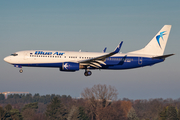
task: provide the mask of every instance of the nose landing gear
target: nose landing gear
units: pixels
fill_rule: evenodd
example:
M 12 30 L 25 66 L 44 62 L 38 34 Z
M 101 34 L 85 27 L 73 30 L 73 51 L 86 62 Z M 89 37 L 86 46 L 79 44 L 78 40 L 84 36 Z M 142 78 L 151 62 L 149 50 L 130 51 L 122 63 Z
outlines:
M 84 74 L 85 76 L 89 76 L 93 73 L 87 69 L 86 68 Z
M 18 65 L 14 65 L 14 67 L 19 68 L 20 68 L 19 72 L 22 73 L 23 72 L 22 67 L 23 66 Z
M 23 72 L 22 68 L 18 71 L 21 73 Z

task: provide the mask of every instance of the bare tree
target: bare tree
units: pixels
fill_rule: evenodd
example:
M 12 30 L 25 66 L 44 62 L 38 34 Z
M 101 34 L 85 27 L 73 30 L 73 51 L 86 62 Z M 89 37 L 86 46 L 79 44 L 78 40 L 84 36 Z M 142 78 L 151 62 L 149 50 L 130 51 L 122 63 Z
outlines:
M 81 94 L 83 98 L 88 99 L 92 99 L 92 98 L 96 100 L 104 100 L 102 99 L 109 100 L 116 100 L 117 98 L 117 93 L 118 95 L 116 88 L 111 86 L 110 84 L 108 87 L 104 84 L 105 85 L 97 84 L 99 85 L 95 85 L 91 88 L 85 88 L 83 92 Z
M 116 88 L 111 86 L 112 85 L 107 86 L 104 84 L 105 85 L 97 84 L 99 85 L 95 85 L 91 88 L 85 88 L 83 92 L 81 94 L 83 98 L 87 100 L 87 107 L 86 107 L 91 119 L 98 119 L 96 120 L 100 119 L 100 109 L 109 106 L 112 101 L 117 99 L 117 93 L 118 95 Z

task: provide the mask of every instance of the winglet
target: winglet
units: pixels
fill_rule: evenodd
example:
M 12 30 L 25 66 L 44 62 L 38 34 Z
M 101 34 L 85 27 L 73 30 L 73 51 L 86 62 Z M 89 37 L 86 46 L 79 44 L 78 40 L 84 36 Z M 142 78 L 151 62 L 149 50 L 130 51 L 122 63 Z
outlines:
M 107 48 L 106 46 L 103 51 L 105 53 Z
M 120 51 L 123 41 L 121 41 L 121 42 L 116 48 L 113 52 L 114 53 L 118 53 Z

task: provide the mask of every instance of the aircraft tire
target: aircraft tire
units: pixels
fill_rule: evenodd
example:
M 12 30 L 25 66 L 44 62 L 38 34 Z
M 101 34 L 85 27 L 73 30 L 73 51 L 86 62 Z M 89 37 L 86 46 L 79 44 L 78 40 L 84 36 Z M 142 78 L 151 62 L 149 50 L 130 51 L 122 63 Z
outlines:
M 24 71 L 21 69 L 18 71 L 21 73 Z
M 85 71 L 84 74 L 85 76 L 89 76 L 93 73 L 90 71 Z

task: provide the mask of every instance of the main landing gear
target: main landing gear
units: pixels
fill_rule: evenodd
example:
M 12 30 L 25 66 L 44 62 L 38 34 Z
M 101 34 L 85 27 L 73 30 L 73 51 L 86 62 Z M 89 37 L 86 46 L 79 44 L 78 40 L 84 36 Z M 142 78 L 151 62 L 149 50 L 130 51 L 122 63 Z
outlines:
M 84 75 L 86 76 L 90 76 L 92 73 L 92 72 L 88 70 L 90 69 L 85 69 Z

